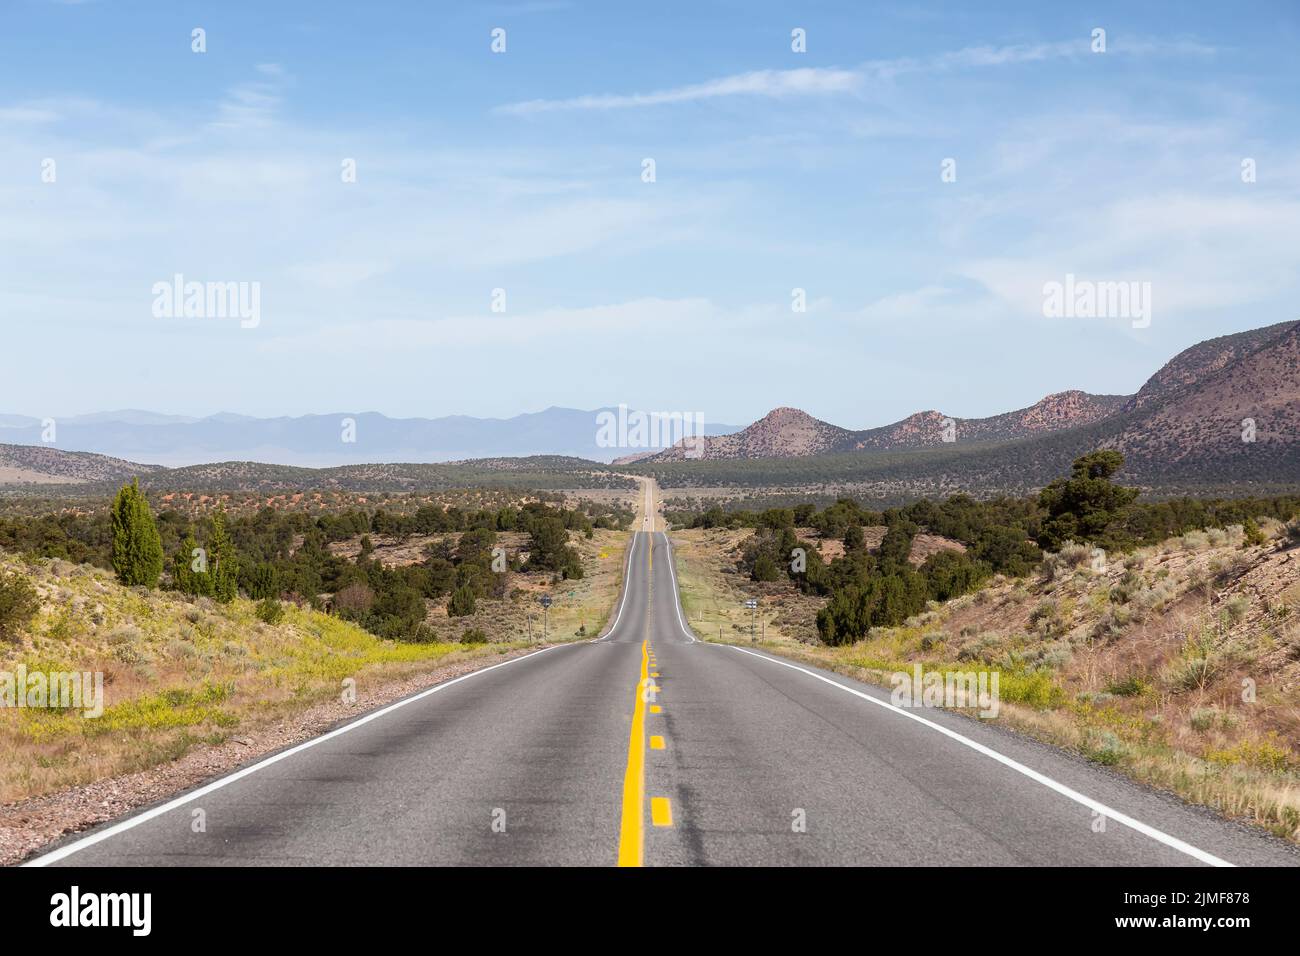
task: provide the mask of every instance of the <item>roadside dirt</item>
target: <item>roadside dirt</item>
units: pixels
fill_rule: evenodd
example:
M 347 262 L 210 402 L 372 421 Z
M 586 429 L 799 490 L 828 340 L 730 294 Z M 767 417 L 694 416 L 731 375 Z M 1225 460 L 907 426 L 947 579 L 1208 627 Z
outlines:
M 80 832 L 183 793 L 280 750 L 304 742 L 371 711 L 458 676 L 553 645 L 542 645 L 474 659 L 448 662 L 415 677 L 384 683 L 371 689 L 359 684 L 357 702 L 349 705 L 338 699 L 317 706 L 246 736 L 234 736 L 221 745 L 197 747 L 178 760 L 143 771 L 0 806 L 0 865 L 14 865 L 64 835 Z

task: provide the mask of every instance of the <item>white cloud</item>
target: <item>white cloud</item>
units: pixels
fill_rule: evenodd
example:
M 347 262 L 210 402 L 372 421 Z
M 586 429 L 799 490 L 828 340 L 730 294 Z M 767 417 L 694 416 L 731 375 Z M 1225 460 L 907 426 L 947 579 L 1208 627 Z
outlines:
M 272 125 L 282 102 L 282 92 L 289 79 L 288 75 L 279 64 L 265 63 L 255 66 L 256 72 L 265 79 L 243 83 L 230 88 L 218 105 L 218 116 L 212 125 L 226 129 L 243 129 L 266 128 Z
M 888 81 L 905 74 L 997 67 L 1091 55 L 1089 36 L 1074 40 L 998 46 L 975 46 L 924 57 L 910 57 L 869 61 L 856 68 L 811 68 L 752 71 L 646 93 L 620 94 L 591 94 L 561 99 L 536 99 L 499 106 L 495 112 L 518 115 L 565 111 L 626 109 L 740 96 L 782 99 L 796 97 L 850 94 L 862 88 L 868 80 Z M 1135 38 L 1115 43 L 1111 54 L 1150 55 L 1210 55 L 1215 48 L 1192 41 L 1164 41 Z
M 792 97 L 848 93 L 853 91 L 863 79 L 861 74 L 852 70 L 817 68 L 753 71 L 690 85 L 676 87 L 642 94 L 612 94 L 588 95 L 567 99 L 553 100 L 539 99 L 511 104 L 498 108 L 499 112 L 520 115 L 559 111 L 584 110 L 606 110 L 680 103 L 741 95 L 780 99 Z
M 1043 284 L 1063 280 L 1066 274 L 1095 281 L 1150 281 L 1156 320 L 1199 311 L 1243 307 L 1295 289 L 1300 269 L 1300 202 L 1276 199 L 1192 196 L 1174 193 L 1126 199 L 1059 218 L 1051 234 L 1038 237 L 1033 252 L 1022 256 L 1006 255 L 966 262 L 958 271 L 979 283 L 1020 315 L 1042 317 Z
M 60 119 L 60 114 L 52 110 L 25 106 L 20 106 L 0 109 L 0 123 L 47 123 L 54 122 Z

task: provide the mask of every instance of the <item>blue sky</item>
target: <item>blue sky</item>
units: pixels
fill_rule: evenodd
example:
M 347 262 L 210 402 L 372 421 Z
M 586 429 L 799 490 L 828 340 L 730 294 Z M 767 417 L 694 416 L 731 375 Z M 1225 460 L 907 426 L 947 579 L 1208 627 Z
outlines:
M 122 406 L 196 415 L 225 410 L 258 415 L 374 410 L 393 415 L 509 415 L 553 405 L 699 411 L 710 421 L 744 424 L 780 404 L 850 427 L 878 426 L 927 407 L 970 418 L 1024 406 L 1055 390 L 1130 392 L 1178 350 L 1204 338 L 1300 317 L 1300 7 L 1293 3 L 948 3 L 409 3 L 0 0 L 0 311 L 5 349 L 0 411 L 53 417 Z M 255 329 L 227 319 L 155 318 L 151 286 L 180 272 L 188 280 L 261 283 L 261 317 Z M 1066 276 L 1152 283 L 1152 320 L 1044 318 L 1042 285 Z M 791 29 L 806 30 L 807 53 L 791 52 Z M 191 52 L 193 28 L 206 30 L 207 53 Z M 494 27 L 506 29 L 506 52 L 489 50 Z M 357 182 L 341 182 L 343 160 L 356 159 Z M 794 288 L 806 289 L 807 312 L 791 311 Z M 1106 29 L 1106 52 L 1089 49 L 1096 27 Z M 506 312 L 491 311 L 493 289 L 505 289 Z M 1242 182 L 1242 159 L 1255 160 L 1256 182 Z M 946 158 L 956 160 L 956 181 L 940 181 Z M 655 182 L 642 182 L 643 159 L 655 160 Z M 42 182 L 43 160 L 55 160 L 56 181 Z

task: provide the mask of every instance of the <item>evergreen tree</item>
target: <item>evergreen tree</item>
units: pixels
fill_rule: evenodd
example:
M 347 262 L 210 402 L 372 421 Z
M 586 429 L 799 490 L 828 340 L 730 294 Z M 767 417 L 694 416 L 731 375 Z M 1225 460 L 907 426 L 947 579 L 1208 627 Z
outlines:
M 467 585 L 457 588 L 452 594 L 447 607 L 448 615 L 452 617 L 473 615 L 475 611 L 475 595 L 473 589 Z
M 865 548 L 865 541 L 863 529 L 860 525 L 849 525 L 844 536 L 844 547 L 847 552 L 858 551 Z
M 162 573 L 164 562 L 161 538 L 146 499 L 138 487 L 138 480 L 133 479 L 131 485 L 124 485 L 115 498 L 110 511 L 112 534 L 112 566 L 122 583 L 129 586 L 140 585 L 156 588 Z
M 228 534 L 225 510 L 217 510 L 211 518 L 212 528 L 209 540 L 209 572 L 211 576 L 211 594 L 218 602 L 229 603 L 238 595 L 238 562 L 233 543 Z
M 759 554 L 754 563 L 751 575 L 752 579 L 757 582 L 773 582 L 780 579 L 780 570 L 776 563 L 770 555 L 765 552 Z
M 1123 455 L 1112 449 L 1104 449 L 1081 456 L 1074 461 L 1070 478 L 1054 480 L 1040 492 L 1038 504 L 1048 512 L 1038 535 L 1038 544 L 1047 550 L 1057 550 L 1067 540 L 1091 544 L 1109 550 L 1118 550 L 1130 543 L 1129 538 L 1118 525 L 1119 520 L 1139 494 L 1138 489 L 1116 485 L 1110 479 L 1123 465 Z
M 187 534 L 178 552 L 173 556 L 172 567 L 172 580 L 175 588 L 185 594 L 212 596 L 212 577 L 208 572 L 206 557 L 202 553 L 196 557 L 195 552 L 200 550 L 191 528 Z

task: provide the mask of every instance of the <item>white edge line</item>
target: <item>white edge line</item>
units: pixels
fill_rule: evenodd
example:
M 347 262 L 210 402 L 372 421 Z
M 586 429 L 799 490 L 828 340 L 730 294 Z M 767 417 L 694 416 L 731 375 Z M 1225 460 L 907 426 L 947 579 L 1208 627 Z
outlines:
M 1082 794 L 1055 780 L 959 733 L 905 709 L 862 692 L 803 667 L 734 645 L 711 645 L 726 647 L 763 660 L 798 671 L 876 705 L 918 722 L 1000 763 L 1066 797 L 1118 823 L 1202 862 L 1217 867 L 1231 867 L 1235 865 L 1161 831 Z
M 615 631 L 621 618 L 626 601 L 630 582 L 630 571 L 639 533 L 634 531 L 632 544 L 629 550 L 625 569 L 623 587 L 618 610 L 615 620 L 606 634 L 592 641 L 592 643 L 602 642 L 611 636 Z
M 680 598 L 680 592 L 675 575 L 674 559 L 671 545 L 666 531 L 662 533 L 668 554 L 668 563 L 673 584 L 675 609 L 681 630 L 691 643 L 695 643 L 699 640 L 686 626 L 683 619 Z
M 330 732 L 303 742 L 183 795 L 23 863 L 23 867 L 44 867 L 213 792 L 280 761 L 355 729 L 369 722 L 463 681 L 527 659 L 558 647 L 575 646 L 571 644 L 560 644 L 545 648 L 462 675 L 395 702 Z

